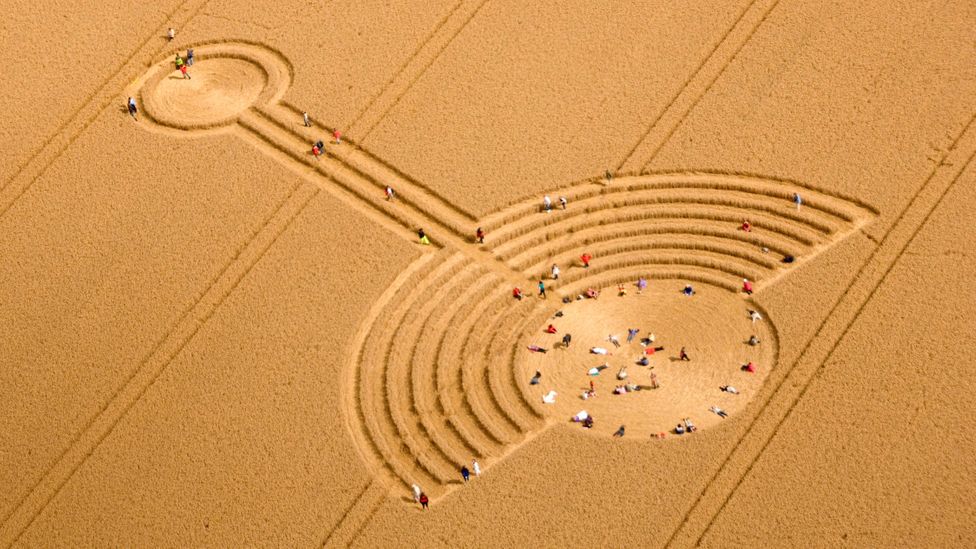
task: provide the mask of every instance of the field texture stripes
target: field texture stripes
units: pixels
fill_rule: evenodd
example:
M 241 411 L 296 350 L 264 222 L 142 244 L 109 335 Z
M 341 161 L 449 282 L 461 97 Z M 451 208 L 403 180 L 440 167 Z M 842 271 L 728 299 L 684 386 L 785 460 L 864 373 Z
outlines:
M 298 182 L 232 257 L 221 268 L 195 301 L 184 310 L 176 323 L 164 335 L 102 406 L 100 412 L 90 418 L 53 464 L 40 477 L 5 516 L 0 533 L 0 545 L 12 545 L 17 541 L 108 436 L 176 358 L 270 248 L 319 192 L 318 188 Z
M 49 168 L 108 107 L 118 100 L 118 92 L 139 75 L 153 61 L 170 46 L 165 39 L 166 28 L 170 26 L 186 27 L 207 4 L 210 0 L 186 0 L 166 15 L 159 27 L 155 28 L 103 82 L 72 112 L 36 150 L 31 153 L 28 159 L 0 188 L 0 220 L 13 206 L 46 172 Z
M 694 107 L 718 79 L 756 32 L 780 0 L 752 0 L 740 14 L 728 31 L 723 35 L 662 110 L 654 119 L 640 138 L 616 167 L 616 171 L 636 171 L 648 165 Z
M 780 429 L 862 313 L 901 256 L 964 171 L 971 166 L 976 155 L 976 130 L 973 126 L 976 114 L 968 122 L 914 196 L 898 216 L 878 245 L 860 268 L 847 291 L 841 296 L 797 358 L 760 408 L 745 433 L 716 471 L 668 540 L 667 546 L 683 547 L 696 545 L 702 542 L 712 525 L 735 494 Z

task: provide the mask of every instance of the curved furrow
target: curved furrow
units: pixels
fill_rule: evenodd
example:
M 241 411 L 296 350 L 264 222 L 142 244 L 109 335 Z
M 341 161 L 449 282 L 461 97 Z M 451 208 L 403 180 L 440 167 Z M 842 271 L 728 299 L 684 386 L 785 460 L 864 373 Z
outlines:
M 588 269 L 577 267 L 566 269 L 560 278 L 562 282 L 560 287 L 569 286 L 575 282 L 605 271 L 622 267 L 636 266 L 669 265 L 679 269 L 684 266 L 708 270 L 725 279 L 727 283 L 722 287 L 728 287 L 735 292 L 739 291 L 743 278 L 749 278 L 752 273 L 748 269 L 749 265 L 736 263 L 724 256 L 713 256 L 702 253 L 693 254 L 683 253 L 672 253 L 651 251 L 645 252 L 625 253 L 602 258 L 600 261 L 592 263 Z
M 503 449 L 505 442 L 488 427 L 465 396 L 461 376 L 462 365 L 464 364 L 463 347 L 489 298 L 503 291 L 503 282 L 492 273 L 488 272 L 478 283 L 467 288 L 459 300 L 460 306 L 453 311 L 447 323 L 447 329 L 442 333 L 436 356 L 437 368 L 438 404 L 451 424 L 484 455 L 495 455 Z
M 743 220 L 740 213 L 732 209 L 715 207 L 710 210 L 676 210 L 660 205 L 652 208 L 629 206 L 612 210 L 606 210 L 589 215 L 569 217 L 556 222 L 542 231 L 521 234 L 498 246 L 494 252 L 499 258 L 506 261 L 527 247 L 544 245 L 546 237 L 557 236 L 561 233 L 572 233 L 596 226 L 635 222 L 681 224 L 687 225 L 690 232 L 700 223 L 709 223 L 713 226 L 739 227 Z M 749 234 L 756 235 L 767 233 L 791 242 L 795 242 L 807 247 L 812 247 L 822 241 L 822 237 L 803 228 L 791 225 L 776 218 L 761 214 L 757 214 L 750 217 L 753 228 Z
M 479 277 L 484 272 L 478 264 L 470 263 L 451 280 L 448 286 L 440 288 L 438 301 L 425 322 L 425 327 L 413 348 L 410 362 L 412 366 L 411 377 L 415 407 L 423 428 L 434 444 L 458 467 L 479 453 L 473 443 L 469 441 L 450 423 L 445 415 L 438 399 L 436 351 L 447 328 L 446 322 L 463 294 L 463 290 Z
M 572 232 L 545 235 L 545 246 L 524 246 L 509 259 L 509 263 L 521 271 L 529 272 L 534 264 L 553 264 L 547 260 L 573 250 L 581 250 L 592 243 L 601 242 L 605 231 L 612 230 L 614 238 L 683 238 L 690 241 L 705 240 L 717 243 L 722 242 L 740 249 L 744 253 L 753 253 L 774 263 L 787 254 L 798 256 L 809 249 L 767 232 L 746 232 L 731 227 L 726 223 L 703 221 L 691 226 L 685 222 L 668 222 L 664 220 L 649 221 L 631 221 L 618 224 L 597 224 Z M 764 247 L 770 253 L 762 253 Z
M 707 254 L 712 257 L 728 257 L 733 260 L 751 266 L 752 274 L 746 277 L 754 281 L 761 280 L 781 266 L 779 262 L 751 248 L 743 250 L 741 246 L 722 241 L 695 240 L 687 238 L 666 237 L 661 234 L 654 237 L 637 239 L 632 237 L 616 238 L 600 241 L 592 242 L 551 257 L 542 262 L 528 266 L 524 272 L 529 273 L 544 273 L 551 269 L 551 264 L 570 266 L 578 262 L 577 254 L 581 248 L 592 254 L 599 261 L 606 258 L 626 253 L 655 250 L 693 255 L 698 253 Z
M 412 364 L 410 358 L 426 318 L 433 306 L 432 301 L 428 298 L 434 291 L 450 281 L 459 270 L 464 258 L 459 253 L 450 257 L 419 284 L 413 288 L 406 303 L 408 307 L 387 344 L 386 363 L 386 398 L 387 408 L 397 428 L 397 434 L 410 450 L 409 454 L 443 483 L 456 479 L 454 463 L 446 456 L 425 442 L 430 440 L 423 429 L 413 404 L 412 386 L 410 381 Z
M 519 310 L 532 306 L 524 302 L 517 302 L 511 297 L 510 288 L 503 288 L 497 293 L 493 293 L 485 303 L 484 311 L 475 309 L 476 315 L 471 319 L 469 335 L 465 338 L 461 351 L 462 368 L 461 379 L 464 396 L 480 414 L 483 423 L 491 428 L 493 433 L 506 445 L 515 442 L 521 438 L 522 433 L 518 424 L 514 423 L 497 401 L 488 384 L 485 356 L 489 342 L 493 333 L 492 329 L 502 316 L 515 314 Z
M 356 365 L 361 373 L 359 404 L 365 429 L 372 444 L 392 472 L 406 483 L 422 483 L 429 486 L 439 482 L 432 473 L 414 461 L 402 459 L 404 454 L 409 455 L 409 449 L 399 435 L 398 430 L 389 411 L 386 396 L 386 347 L 390 339 L 390 334 L 396 331 L 397 325 L 411 305 L 409 298 L 412 293 L 410 289 L 418 285 L 434 270 L 438 269 L 449 256 L 446 252 L 439 251 L 428 267 L 407 280 L 387 305 L 365 339 L 360 356 L 360 363 Z
M 700 217 L 702 211 L 708 211 L 715 208 L 725 208 L 733 211 L 738 222 L 761 215 L 778 219 L 795 227 L 801 227 L 813 233 L 825 236 L 833 234 L 848 222 L 827 215 L 811 207 L 798 211 L 781 199 L 739 192 L 714 192 L 701 195 L 677 187 L 631 192 L 623 192 L 619 190 L 585 199 L 575 203 L 567 210 L 555 210 L 549 214 L 541 213 L 529 216 L 519 221 L 498 229 L 494 233 L 493 242 L 497 243 L 517 235 L 531 232 L 556 222 L 575 217 L 616 210 L 626 207 L 639 206 L 643 208 L 662 206 L 670 210 L 682 209 Z

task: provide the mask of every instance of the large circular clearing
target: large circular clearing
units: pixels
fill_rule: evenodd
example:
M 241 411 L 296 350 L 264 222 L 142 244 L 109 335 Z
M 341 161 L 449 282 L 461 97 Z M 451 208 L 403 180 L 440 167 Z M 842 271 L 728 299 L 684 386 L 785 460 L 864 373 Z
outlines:
M 626 438 L 643 437 L 664 432 L 670 433 L 679 421 L 688 417 L 700 430 L 724 421 L 708 408 L 716 405 L 731 416 L 742 409 L 758 392 L 776 358 L 776 340 L 765 319 L 754 323 L 749 318 L 750 302 L 724 289 L 696 285 L 696 296 L 684 296 L 678 284 L 662 282 L 638 295 L 631 289 L 623 297 L 614 289 L 604 289 L 599 298 L 575 301 L 562 307 L 563 317 L 554 317 L 521 341 L 515 366 L 518 383 L 527 383 L 537 370 L 543 374 L 539 384 L 530 388 L 531 397 L 540 399 L 551 390 L 557 391 L 556 403 L 543 405 L 554 419 L 584 431 L 609 435 L 625 424 Z M 614 395 L 614 388 L 627 382 L 650 387 L 653 371 L 660 387 Z M 594 428 L 587 430 L 569 420 L 583 409 L 594 418 Z M 653 346 L 666 348 L 648 356 L 640 340 L 654 333 Z M 582 394 L 593 381 L 597 397 L 584 400 Z M 590 368 L 606 363 L 609 367 L 596 376 L 587 375 Z M 559 341 L 566 332 L 573 336 L 569 349 L 563 348 Z M 756 373 L 743 372 L 741 366 L 751 361 L 758 366 Z M 641 330 L 631 343 L 627 343 L 628 327 Z M 525 346 L 533 344 L 548 349 L 547 353 L 530 352 Z M 603 356 L 590 353 L 592 347 L 606 348 L 611 354 Z M 679 350 L 684 345 L 691 361 L 679 361 Z M 746 344 L 753 333 L 762 341 L 757 347 Z M 719 389 L 729 384 L 740 392 L 732 395 Z M 625 366 L 628 379 L 618 381 L 617 374 Z M 550 322 L 559 331 L 555 334 L 544 333 Z M 611 334 L 619 338 L 620 348 L 607 339 Z M 647 367 L 636 363 L 644 355 L 650 360 Z
M 155 86 L 145 91 L 144 102 L 150 115 L 161 123 L 178 128 L 200 128 L 220 125 L 232 120 L 255 103 L 267 83 L 266 73 L 260 66 L 241 58 L 217 58 L 202 59 L 189 68 L 190 79 L 184 79 L 180 72 L 175 70 L 162 77 Z

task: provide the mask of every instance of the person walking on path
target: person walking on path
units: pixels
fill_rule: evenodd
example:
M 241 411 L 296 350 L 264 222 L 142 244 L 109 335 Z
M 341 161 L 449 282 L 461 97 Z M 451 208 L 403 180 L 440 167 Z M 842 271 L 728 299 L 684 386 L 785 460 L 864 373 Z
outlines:
M 646 278 L 642 277 L 639 277 L 637 281 L 637 293 L 640 294 L 645 290 L 647 286 L 647 282 Z
M 472 470 L 474 473 L 476 477 L 481 475 L 481 470 L 480 465 L 476 459 L 474 459 L 472 463 Z
M 336 145 L 340 145 L 341 143 L 341 132 L 339 129 L 335 129 L 332 134 L 335 141 Z
M 168 29 L 167 34 L 168 40 L 170 41 L 174 40 L 175 36 L 175 29 L 171 27 L 171 28 Z
M 186 79 L 191 79 L 190 75 L 188 73 L 187 68 L 188 67 L 184 64 L 180 66 L 180 70 L 185 80 Z
M 679 353 L 679 360 L 684 361 L 690 361 L 690 358 L 686 351 L 685 347 L 681 347 Z
M 801 207 L 802 203 L 802 198 L 799 193 L 795 192 L 793 195 L 793 201 L 796 206 L 797 211 L 799 211 Z
M 557 264 L 553 264 L 551 268 L 551 278 L 555 280 L 558 280 L 560 272 L 560 270 Z
M 429 500 L 428 496 L 424 493 L 421 493 L 418 500 L 422 506 L 424 510 L 428 509 Z
M 137 121 L 138 110 L 137 107 L 136 102 L 133 97 L 129 97 L 127 103 L 128 113 Z
M 312 151 L 313 156 L 318 160 L 322 152 L 320 145 L 321 142 L 317 142 L 313 144 Z
M 748 295 L 752 295 L 753 293 L 753 283 L 749 281 L 750 280 L 744 278 L 743 280 L 742 291 Z
M 560 196 L 559 198 L 559 202 L 562 210 L 566 210 L 568 202 L 566 197 L 564 196 Z
M 628 330 L 627 343 L 631 343 L 638 333 L 640 329 L 634 328 L 629 328 Z
M 419 502 L 422 492 L 419 486 L 413 483 L 412 488 L 415 502 Z
M 418 235 L 420 244 L 425 245 L 430 245 L 431 243 L 429 239 L 422 228 L 418 230 Z
M 465 466 L 462 466 L 460 470 L 464 482 L 468 482 L 470 477 L 470 473 L 469 469 Z
M 660 387 L 657 377 L 656 373 L 652 371 L 651 373 L 650 371 L 651 386 L 654 390 Z
M 539 297 L 543 299 L 547 298 L 546 292 L 546 288 L 544 282 L 540 279 L 538 283 L 539 293 Z
M 478 227 L 476 231 L 476 239 L 479 244 L 484 244 L 485 232 L 482 227 Z
M 192 49 L 188 49 L 187 52 L 186 64 L 191 67 L 194 63 L 194 50 Z
M 302 114 L 303 118 L 303 122 L 305 127 L 311 127 L 311 124 L 309 116 L 307 112 L 303 112 Z
M 584 268 L 589 268 L 592 257 L 589 253 L 583 253 L 580 257 L 582 263 Z
M 545 195 L 543 201 L 543 206 L 544 210 L 546 213 L 550 213 L 552 208 L 551 198 L 547 195 Z
M 385 194 L 386 200 L 390 201 L 394 200 L 395 196 L 395 193 L 391 186 L 386 186 L 385 190 Z

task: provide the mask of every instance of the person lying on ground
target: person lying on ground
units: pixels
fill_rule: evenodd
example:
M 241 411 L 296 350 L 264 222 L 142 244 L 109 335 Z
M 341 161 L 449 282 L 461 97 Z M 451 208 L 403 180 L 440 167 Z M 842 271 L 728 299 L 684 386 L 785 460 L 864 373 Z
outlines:
M 760 342 L 759 338 L 755 335 L 751 335 L 748 341 L 748 345 L 753 346 L 757 346 Z
M 557 329 L 551 324 L 549 324 L 545 331 L 549 334 L 553 334 L 557 333 Z
M 741 367 L 742 370 L 750 373 L 754 373 L 756 371 L 756 367 L 754 363 L 751 361 Z
M 593 347 L 589 350 L 591 354 L 603 355 L 607 355 L 611 354 L 606 348 L 598 347 Z
M 617 374 L 617 379 L 619 380 L 623 380 L 627 379 L 628 375 L 627 370 L 626 372 L 626 367 L 621 367 Z
M 607 336 L 607 341 L 611 342 L 616 348 L 620 348 L 620 343 L 619 338 L 615 335 L 612 334 Z
M 600 374 L 601 371 L 608 368 L 608 364 L 605 363 L 605 364 L 594 367 L 589 369 L 588 371 L 588 375 L 592 376 L 596 376 Z
M 538 385 L 542 375 L 540 371 L 536 371 L 534 375 L 531 379 L 530 381 L 530 385 Z
M 726 418 L 728 415 L 725 411 L 720 408 L 716 406 L 712 406 L 708 409 L 722 418 Z
M 739 394 L 739 391 L 734 387 L 729 385 L 725 385 L 720 387 L 720 390 L 731 394 Z
M 697 429 L 695 425 L 691 422 L 690 418 L 684 418 L 683 422 L 684 421 L 686 432 L 691 433 L 695 432 Z
M 535 345 L 531 345 L 527 346 L 528 350 L 532 351 L 533 352 L 546 353 L 548 349 Z

